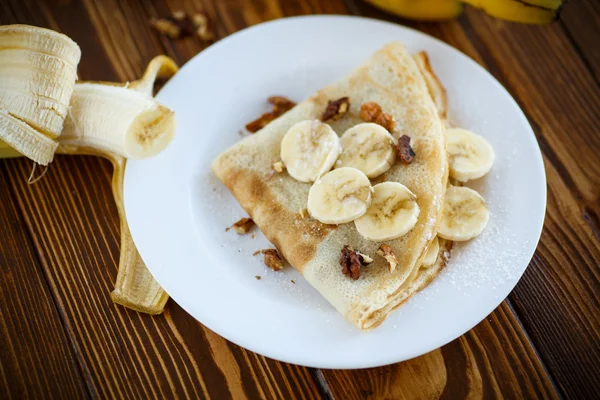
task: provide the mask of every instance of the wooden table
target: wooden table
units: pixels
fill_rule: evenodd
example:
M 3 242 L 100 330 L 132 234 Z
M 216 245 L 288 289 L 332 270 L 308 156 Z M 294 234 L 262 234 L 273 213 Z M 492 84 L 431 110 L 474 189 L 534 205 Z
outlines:
M 162 316 L 149 317 L 112 304 L 109 295 L 116 276 L 119 251 L 119 223 L 110 188 L 111 166 L 106 160 L 81 156 L 57 156 L 45 178 L 31 187 L 26 183 L 33 163 L 24 159 L 0 161 L 0 398 L 174 398 L 365 398 L 448 399 L 471 398 L 600 398 L 600 88 L 600 4 L 596 0 L 572 1 L 566 5 L 560 21 L 544 27 L 506 23 L 470 9 L 458 19 L 442 23 L 417 23 L 392 18 L 357 0 L 255 0 L 57 1 L 4 0 L 0 2 L 0 24 L 21 23 L 43 26 L 64 32 L 78 42 L 83 52 L 78 75 L 83 80 L 127 81 L 139 77 L 148 61 L 157 54 L 168 54 L 181 65 L 205 47 L 195 38 L 175 42 L 159 35 L 146 23 L 150 17 L 165 16 L 174 10 L 205 11 L 214 22 L 218 39 L 261 21 L 301 14 L 358 14 L 396 21 L 416 28 L 441 39 L 465 53 L 489 70 L 513 95 L 529 119 L 543 152 L 548 182 L 548 209 L 542 239 L 524 276 L 506 301 L 470 332 L 438 350 L 413 360 L 386 367 L 352 371 L 311 369 L 273 361 L 228 342 L 194 320 L 172 300 Z

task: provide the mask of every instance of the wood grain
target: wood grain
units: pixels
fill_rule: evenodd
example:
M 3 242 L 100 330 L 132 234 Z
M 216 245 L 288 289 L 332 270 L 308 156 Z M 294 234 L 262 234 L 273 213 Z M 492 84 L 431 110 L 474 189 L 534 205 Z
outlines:
M 4 194 L 18 205 L 9 212 L 13 222 L 30 233 L 34 247 L 10 247 L 14 257 L 31 260 L 44 280 L 37 293 L 53 298 L 58 310 L 46 329 L 54 329 L 56 337 L 67 337 L 79 358 L 58 351 L 81 370 L 87 392 L 94 397 L 145 398 L 423 398 L 529 398 L 584 397 L 599 392 L 598 304 L 599 218 L 598 145 L 598 87 L 594 81 L 593 48 L 572 32 L 572 26 L 527 27 L 496 21 L 473 11 L 451 22 L 431 24 L 405 21 L 389 16 L 358 0 L 240 0 L 49 1 L 43 2 L 13 0 L 0 3 L 0 23 L 29 23 L 66 32 L 80 44 L 84 54 L 79 70 L 80 79 L 127 81 L 139 77 L 148 61 L 157 54 L 167 54 L 182 64 L 207 46 L 195 37 L 175 42 L 159 35 L 147 24 L 148 18 L 164 16 L 176 10 L 203 11 L 213 20 L 218 39 L 259 22 L 286 16 L 316 13 L 356 13 L 404 23 L 451 43 L 491 71 L 517 99 L 533 125 L 545 155 L 549 187 L 548 219 L 541 243 L 527 273 L 511 297 L 515 310 L 506 302 L 467 335 L 423 357 L 387 367 L 352 371 L 314 370 L 274 361 L 240 348 L 203 327 L 171 300 L 164 315 L 151 318 L 111 304 L 108 294 L 115 280 L 119 246 L 117 214 L 110 191 L 111 167 L 107 161 L 90 157 L 57 157 L 45 179 L 33 186 L 26 185 L 31 163 L 21 159 L 0 162 L 9 191 Z M 4 366 L 13 362 L 0 343 L 0 379 L 6 379 Z M 46 386 L 42 376 L 26 382 L 39 394 Z M 28 243 L 13 228 L 9 243 Z M 17 335 L 11 331 L 6 335 L 14 342 Z M 6 320 L 0 308 L 0 323 Z M 34 250 L 40 262 L 35 265 Z
M 77 344 L 73 343 L 62 325 L 57 309 L 32 245 L 27 236 L 23 222 L 13 202 L 12 195 L 6 185 L 2 184 L 0 188 L 0 219 L 1 223 L 0 236 L 0 398 L 45 398 L 63 396 L 67 398 L 84 398 L 88 396 L 84 381 L 84 377 L 79 369 L 76 352 Z M 0 163 L 0 181 L 5 182 L 7 178 L 5 170 Z
M 89 389 L 102 398 L 169 398 L 173 397 L 196 398 L 228 398 L 237 393 L 235 397 L 290 398 L 296 392 L 307 398 L 317 398 L 319 392 L 307 368 L 284 366 L 233 345 L 204 328 L 172 302 L 164 315 L 154 317 L 137 313 L 112 304 L 108 295 L 116 276 L 118 257 L 118 220 L 110 189 L 111 167 L 108 162 L 91 157 L 58 156 L 46 177 L 38 184 L 30 186 L 26 183 L 30 162 L 23 159 L 6 162 L 20 208 L 25 211 L 25 224 L 31 231 L 49 284 L 60 305 L 62 317 L 71 326 L 73 338 L 81 348 L 82 363 L 90 372 Z
M 560 21 L 572 43 L 574 48 L 578 51 L 581 56 L 582 60 L 594 75 L 598 84 L 600 81 L 600 4 L 597 0 L 580 0 L 578 1 L 571 1 L 566 4 L 561 12 Z
M 528 339 L 516 321 L 512 311 L 505 302 L 498 309 L 476 327 L 460 338 L 437 350 L 407 362 L 385 367 L 352 371 L 324 370 L 323 372 L 334 398 L 353 399 L 370 398 L 383 399 L 469 399 L 510 397 L 519 398 L 559 398 Z
M 600 263 L 600 228 L 598 217 L 600 213 L 600 135 L 600 89 L 558 25 L 542 27 L 543 33 L 530 26 L 514 25 L 469 13 L 467 19 L 462 21 L 480 53 L 490 54 L 486 60 L 497 77 L 517 99 L 533 126 L 545 157 L 549 191 L 547 218 L 540 246 L 524 277 L 511 296 L 524 324 L 554 377 L 560 377 L 560 388 L 567 394 L 574 397 L 589 396 L 600 391 L 599 371 L 597 363 L 583 370 L 577 366 L 583 360 L 597 360 L 600 356 L 600 304 L 599 300 L 600 274 L 597 268 Z M 545 309 L 545 318 L 538 318 L 539 313 Z M 559 63 L 555 62 L 557 53 L 561 55 Z M 506 39 L 498 42 L 498 36 Z

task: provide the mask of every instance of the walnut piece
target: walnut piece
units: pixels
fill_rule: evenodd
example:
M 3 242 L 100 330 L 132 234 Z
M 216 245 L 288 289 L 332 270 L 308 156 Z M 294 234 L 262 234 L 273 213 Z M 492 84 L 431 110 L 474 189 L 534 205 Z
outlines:
M 206 14 L 202 13 L 197 13 L 192 16 L 193 23 L 196 30 L 196 34 L 203 40 L 207 42 L 214 40 L 214 34 L 209 20 Z
M 372 122 L 378 124 L 382 126 L 391 133 L 395 128 L 395 121 L 392 115 L 383 112 L 382 108 L 377 103 L 373 102 L 368 102 L 361 105 L 360 116 L 365 122 Z
M 296 103 L 282 96 L 270 96 L 267 100 L 273 107 L 272 112 L 280 115 L 284 113 L 294 107 Z
M 270 112 L 262 114 L 258 119 L 257 119 L 245 125 L 246 130 L 252 133 L 254 133 L 266 126 L 266 125 L 277 117 L 274 113 Z
M 321 121 L 325 122 L 330 121 L 334 121 L 340 119 L 349 110 L 350 106 L 350 102 L 349 97 L 343 97 L 333 101 L 329 101 L 325 110 L 321 117 Z
M 357 253 L 362 257 L 362 264 L 365 265 L 369 264 L 373 262 L 373 259 L 369 256 L 360 252 Z
M 412 148 L 410 144 L 410 137 L 406 135 L 402 135 L 398 140 L 398 144 L 396 145 L 396 149 L 399 160 L 404 164 L 410 164 L 413 160 L 416 155 Z
M 264 262 L 267 267 L 274 271 L 280 271 L 284 266 L 283 260 L 276 249 L 266 249 L 260 251 L 264 256 Z
M 381 244 L 378 250 L 377 249 L 377 254 L 383 257 L 387 260 L 388 264 L 388 269 L 390 273 L 394 271 L 396 268 L 398 264 L 398 260 L 396 255 L 393 250 L 389 245 L 385 244 Z
M 245 234 L 249 232 L 252 228 L 254 225 L 254 221 L 250 218 L 242 218 L 231 226 L 226 229 L 226 233 L 228 231 L 232 228 L 239 234 Z
M 358 280 L 360 276 L 361 271 L 360 270 L 361 266 L 367 265 L 373 261 L 372 258 L 353 249 L 353 246 L 345 245 L 341 251 L 340 264 L 342 268 L 342 273 L 349 276 L 352 280 Z
M 260 117 L 253 121 L 245 125 L 246 130 L 252 133 L 254 133 L 258 131 L 264 127 L 270 122 L 283 114 L 296 105 L 294 102 L 282 96 L 270 96 L 267 100 L 272 106 L 271 112 L 264 113 Z
M 206 15 L 201 13 L 195 14 L 191 17 L 183 11 L 176 11 L 166 18 L 152 19 L 149 23 L 162 34 L 167 36 L 172 39 L 178 39 L 190 36 L 195 33 L 204 41 L 211 41 L 214 37 L 214 36 L 211 30 L 209 21 Z
M 163 35 L 167 36 L 172 39 L 178 39 L 184 36 L 181 27 L 172 20 L 170 19 L 162 18 L 160 19 L 151 19 L 150 23 L 157 31 Z
M 278 173 L 284 172 L 283 171 L 285 167 L 283 163 L 284 162 L 278 161 L 274 163 L 273 164 L 273 169 Z

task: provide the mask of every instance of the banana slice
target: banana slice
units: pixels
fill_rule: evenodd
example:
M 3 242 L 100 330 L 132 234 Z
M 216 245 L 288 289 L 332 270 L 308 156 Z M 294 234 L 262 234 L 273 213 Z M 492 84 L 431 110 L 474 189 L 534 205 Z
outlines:
M 364 214 L 371 203 L 371 193 L 372 189 L 369 180 L 366 175 L 357 169 L 348 167 L 343 167 L 332 171 L 324 175 L 313 184 L 309 191 L 307 207 L 308 211 L 312 217 L 323 223 L 330 224 L 340 224 L 350 222 L 360 217 Z
M 483 231 L 489 219 L 489 211 L 484 199 L 475 191 L 466 187 L 449 186 L 446 190 L 443 207 L 441 225 L 438 234 L 441 238 L 449 240 L 460 241 L 468 240 L 477 236 Z
M 330 126 L 317 120 L 306 120 L 297 123 L 290 128 L 282 140 L 280 156 L 289 174 L 295 179 L 301 182 L 313 182 L 331 169 L 342 150 L 339 138 Z
M 425 256 L 423 259 L 422 264 L 424 266 L 429 266 L 433 264 L 436 260 L 439 252 L 439 241 L 437 237 L 437 235 L 433 240 L 429 247 Z
M 336 168 L 343 167 L 351 167 L 361 170 L 368 178 L 374 178 L 386 172 L 394 163 L 396 159 L 396 153 L 393 142 L 394 140 L 391 134 L 384 128 L 380 125 L 373 123 L 361 123 L 349 129 L 341 136 L 340 141 L 343 149 L 341 154 L 336 163 Z
M 491 169 L 494 159 L 494 151 L 490 144 L 482 137 L 469 131 L 462 129 L 447 129 L 446 133 L 447 149 L 450 161 L 450 176 L 462 182 L 482 177 Z
M 401 184 L 396 182 L 384 182 L 374 186 L 373 200 L 365 215 L 355 220 L 355 224 L 359 233 L 368 239 L 376 241 L 382 241 L 394 239 L 404 235 L 416 224 L 420 211 L 419 207 L 416 201 L 416 195 L 411 192 L 408 188 Z

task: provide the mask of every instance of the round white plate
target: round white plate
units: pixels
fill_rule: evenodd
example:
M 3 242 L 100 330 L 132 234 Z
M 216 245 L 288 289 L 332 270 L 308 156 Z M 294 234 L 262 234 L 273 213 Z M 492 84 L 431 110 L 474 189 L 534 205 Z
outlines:
M 545 212 L 546 186 L 542 156 L 530 125 L 514 100 L 488 72 L 460 52 L 438 40 L 399 25 L 357 17 L 313 16 L 277 20 L 249 28 L 218 42 L 191 59 L 157 96 L 177 113 L 178 131 L 173 143 L 155 159 L 127 162 L 124 193 L 127 218 L 135 243 L 152 274 L 177 303 L 208 328 L 239 345 L 271 358 L 302 365 L 325 368 L 358 368 L 378 366 L 410 359 L 435 349 L 465 333 L 483 319 L 510 293 L 527 266 L 539 240 Z M 263 265 L 261 256 L 251 256 L 255 250 L 271 247 L 257 229 L 253 240 L 250 235 L 240 236 L 224 229 L 247 214 L 209 169 L 212 159 L 242 138 L 244 125 L 269 109 L 265 98 L 276 93 L 300 101 L 318 89 L 342 77 L 384 44 L 401 39 L 412 52 L 425 49 L 449 96 L 451 122 L 481 134 L 492 144 L 497 156 L 494 167 L 485 178 L 468 184 L 482 194 L 490 206 L 490 221 L 482 236 L 455 247 L 449 265 L 429 286 L 396 311 L 376 330 L 366 333 L 353 327 L 291 267 L 275 274 Z

